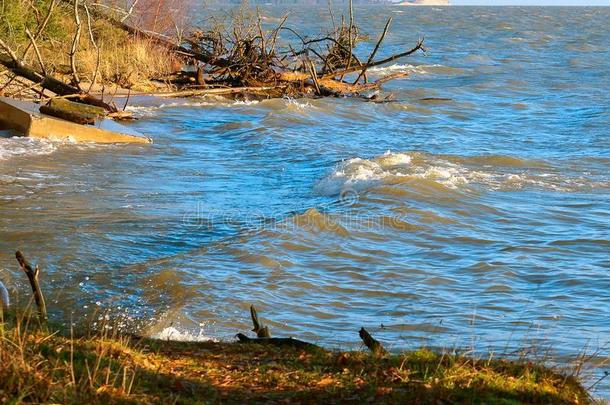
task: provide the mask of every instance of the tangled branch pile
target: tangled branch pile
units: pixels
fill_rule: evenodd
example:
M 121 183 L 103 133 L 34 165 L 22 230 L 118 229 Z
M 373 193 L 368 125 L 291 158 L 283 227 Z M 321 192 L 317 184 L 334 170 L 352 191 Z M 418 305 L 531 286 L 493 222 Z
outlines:
M 130 67 L 129 73 L 118 72 L 112 76 L 101 72 L 105 58 L 111 58 L 111 50 L 104 51 L 105 35 L 111 30 L 122 32 L 133 42 L 147 43 L 146 52 L 160 54 L 168 67 L 153 69 L 147 75 L 147 80 L 170 86 L 173 95 L 194 95 L 213 94 L 267 98 L 273 97 L 352 96 L 366 97 L 383 83 L 406 74 L 402 73 L 389 75 L 372 82 L 368 81 L 367 70 L 372 67 L 382 65 L 424 50 L 423 40 L 419 40 L 412 48 L 379 60 L 377 54 L 393 21 L 390 17 L 370 56 L 361 60 L 354 52 L 357 43 L 364 39 L 355 23 L 351 3 L 347 23 L 344 17 L 339 26 L 334 25 L 330 33 L 311 38 L 288 26 L 288 14 L 271 27 L 259 12 L 240 10 L 228 24 L 214 20 L 207 29 L 182 30 L 174 23 L 176 33 L 169 34 L 167 24 L 159 24 L 158 13 L 154 16 L 152 28 L 164 26 L 162 33 L 151 31 L 142 16 L 136 14 L 142 7 L 134 0 L 123 8 L 78 0 L 43 0 L 39 9 L 33 8 L 36 15 L 29 29 L 26 24 L 22 37 L 27 42 L 18 44 L 0 30 L 0 63 L 11 76 L 9 83 L 22 83 L 24 87 L 41 99 L 62 96 L 82 103 L 100 106 L 117 115 L 118 109 L 110 102 L 103 101 L 105 95 L 94 94 L 96 80 L 103 84 L 111 84 L 131 88 L 129 78 L 144 69 Z M 49 48 L 58 45 L 44 41 L 47 31 L 59 25 L 62 29 L 64 38 L 71 38 L 65 50 L 69 60 L 62 64 L 47 61 L 55 55 Z M 58 24 L 56 14 L 62 14 L 64 20 L 69 19 L 69 24 Z M 85 55 L 81 48 L 87 46 L 89 64 L 84 63 Z M 135 52 L 124 57 L 137 59 Z M 0 84 L 0 94 L 7 88 Z M 91 53 L 96 56 L 91 64 Z
M 241 87 L 272 97 L 287 95 L 296 97 L 317 96 L 358 96 L 380 87 L 382 83 L 407 75 L 403 73 L 389 75 L 372 82 L 368 81 L 367 70 L 413 54 L 419 50 L 425 51 L 423 39 L 418 40 L 414 47 L 382 59 L 375 59 L 392 21 L 390 17 L 372 52 L 364 62 L 354 52 L 357 43 L 363 39 L 359 28 L 354 24 L 353 13 L 350 5 L 349 23 L 334 27 L 330 33 L 315 37 L 308 37 L 287 26 L 288 14 L 281 18 L 275 27 L 265 27 L 260 12 L 246 14 L 242 11 L 229 26 L 218 24 L 207 30 L 196 30 L 184 39 L 179 50 L 197 62 L 197 73 L 188 78 L 199 86 L 212 87 L 216 86 Z

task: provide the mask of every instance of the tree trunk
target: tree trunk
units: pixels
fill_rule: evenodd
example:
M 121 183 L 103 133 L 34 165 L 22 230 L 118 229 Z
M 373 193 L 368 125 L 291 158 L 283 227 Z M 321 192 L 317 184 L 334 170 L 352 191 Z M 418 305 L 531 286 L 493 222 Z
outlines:
M 67 84 L 51 76 L 44 75 L 26 65 L 18 63 L 10 58 L 0 54 L 0 64 L 3 65 L 16 75 L 38 84 L 42 87 L 54 93 L 59 96 L 73 96 L 74 99 L 78 99 L 82 103 L 99 107 L 111 112 L 117 112 L 116 107 L 109 105 L 102 100 L 87 94 L 82 93 L 77 87 Z

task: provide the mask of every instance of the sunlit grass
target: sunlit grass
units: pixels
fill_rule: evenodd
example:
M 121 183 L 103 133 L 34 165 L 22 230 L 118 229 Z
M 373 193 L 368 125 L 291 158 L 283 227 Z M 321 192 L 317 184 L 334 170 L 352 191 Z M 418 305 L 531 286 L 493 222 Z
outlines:
M 88 337 L 70 337 L 69 330 L 62 333 L 24 319 L 4 323 L 0 331 L 0 403 L 187 403 L 299 402 L 304 403 L 360 402 L 409 403 L 463 403 L 516 404 L 520 403 L 577 404 L 589 403 L 588 395 L 577 380 L 536 364 L 492 359 L 478 360 L 466 357 L 432 352 L 424 349 L 387 357 L 375 357 L 366 352 L 337 352 L 226 343 L 182 343 L 96 334 Z
M 151 85 L 150 79 L 159 79 L 171 73 L 173 64 L 178 63 L 168 50 L 155 44 L 150 40 L 134 37 L 104 21 L 91 18 L 91 31 L 89 31 L 88 19 L 85 12 L 81 11 L 82 30 L 76 54 L 76 67 L 86 90 L 86 84 L 94 80 L 100 85 L 111 84 L 129 88 L 148 90 Z M 76 27 L 72 8 L 62 2 L 58 2 L 45 29 L 36 41 L 48 73 L 56 77 L 70 76 L 70 68 L 69 53 Z M 9 44 L 18 57 L 22 56 L 30 41 L 26 34 L 26 29 L 35 34 L 51 5 L 51 0 L 43 0 L 35 3 L 28 0 L 3 0 L 0 9 L 0 39 Z M 24 62 L 40 70 L 39 64 L 34 52 L 29 52 Z

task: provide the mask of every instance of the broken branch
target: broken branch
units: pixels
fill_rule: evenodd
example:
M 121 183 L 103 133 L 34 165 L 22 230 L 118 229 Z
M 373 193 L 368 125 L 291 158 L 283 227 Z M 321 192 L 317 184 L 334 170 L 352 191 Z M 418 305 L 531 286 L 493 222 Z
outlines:
M 257 312 L 254 306 L 250 306 L 251 320 L 252 318 L 253 327 L 252 331 L 256 333 L 258 338 L 270 338 L 271 336 L 270 334 L 267 326 L 263 326 L 259 321 Z
M 16 258 L 29 280 L 34 296 L 35 301 L 39 312 L 39 316 L 42 321 L 47 321 L 47 314 L 46 307 L 44 299 L 39 283 L 39 277 L 40 271 L 37 265 L 34 269 L 29 263 L 24 256 L 21 251 L 16 251 Z
M 367 347 L 373 354 L 378 355 L 386 355 L 387 353 L 386 349 L 384 348 L 380 342 L 373 338 L 367 330 L 362 327 L 359 332 L 359 336 Z
M 390 17 L 387 22 L 384 29 L 382 34 L 375 47 L 368 60 L 366 64 L 355 81 L 354 84 L 358 83 L 361 78 L 361 77 L 365 75 L 366 71 L 374 59 L 375 56 L 388 31 L 390 25 L 392 21 L 392 17 Z

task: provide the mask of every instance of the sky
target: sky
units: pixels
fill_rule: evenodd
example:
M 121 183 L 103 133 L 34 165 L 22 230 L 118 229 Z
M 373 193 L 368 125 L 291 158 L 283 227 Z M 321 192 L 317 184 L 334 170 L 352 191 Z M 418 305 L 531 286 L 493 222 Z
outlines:
M 583 5 L 594 6 L 610 6 L 610 0 L 452 0 L 450 4 L 457 5 L 529 5 L 552 6 L 570 6 Z

